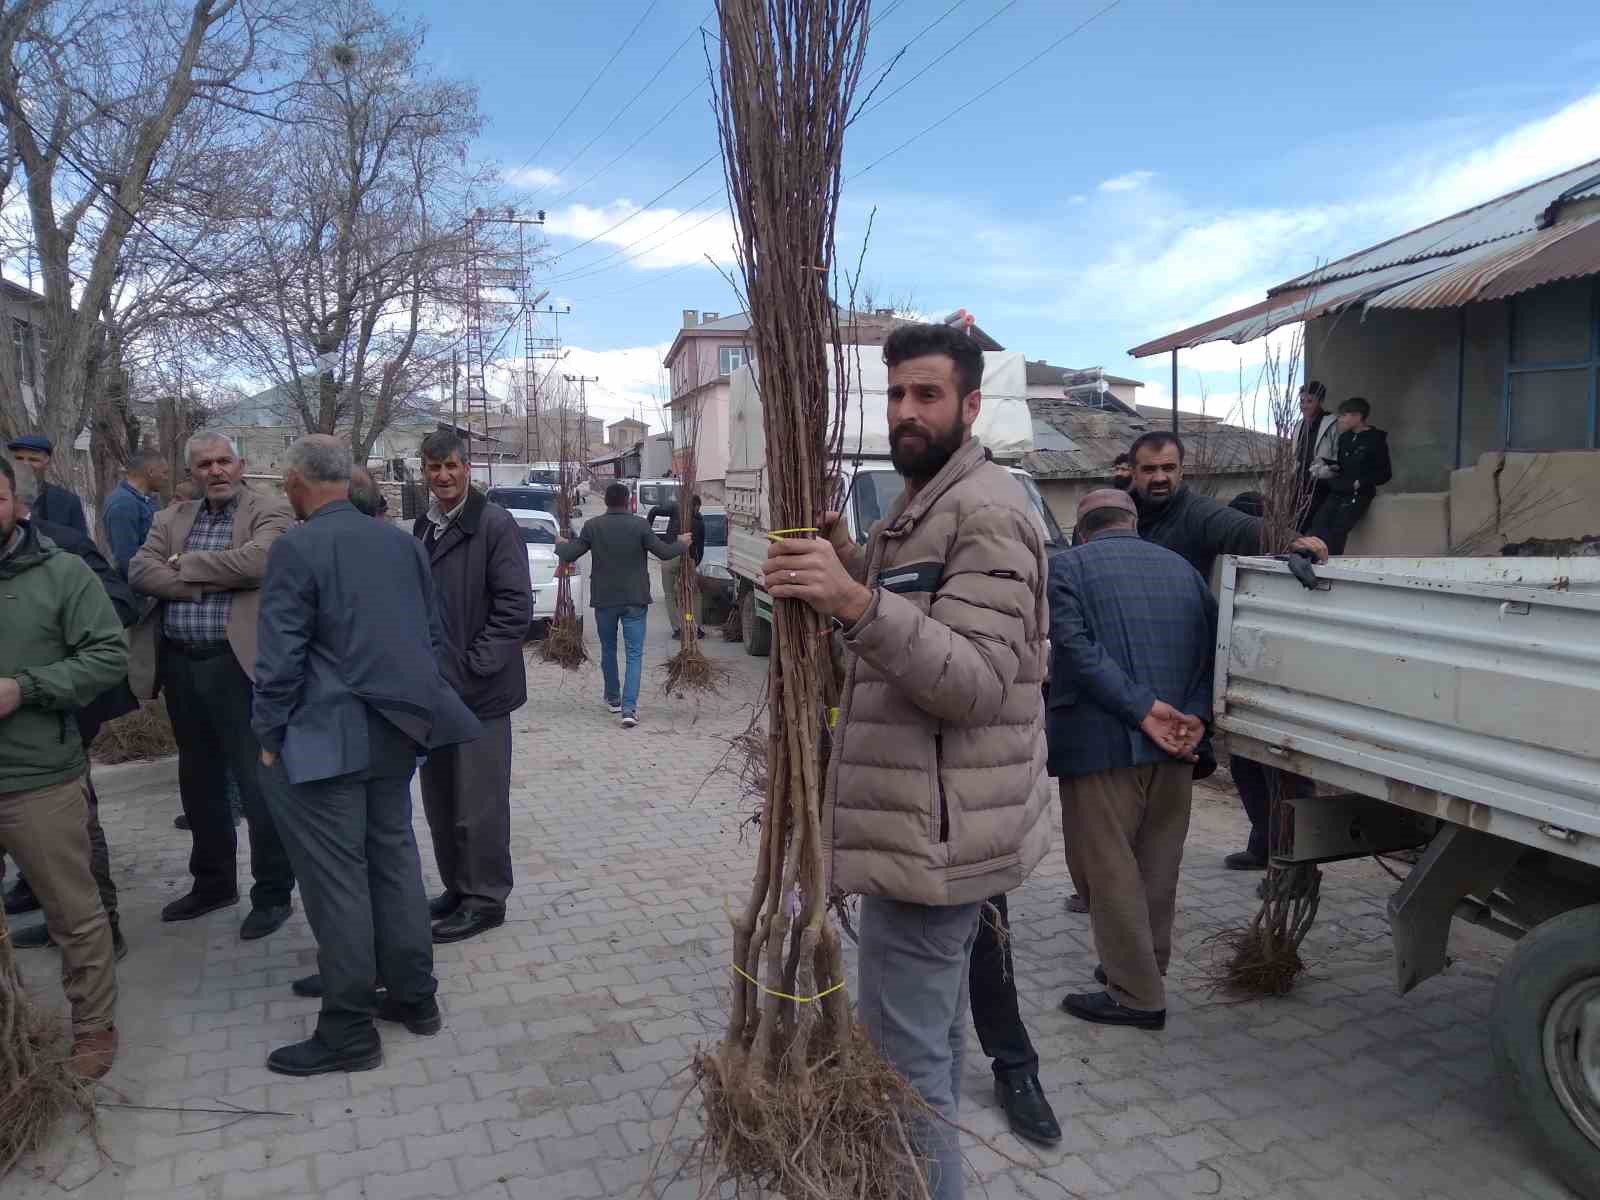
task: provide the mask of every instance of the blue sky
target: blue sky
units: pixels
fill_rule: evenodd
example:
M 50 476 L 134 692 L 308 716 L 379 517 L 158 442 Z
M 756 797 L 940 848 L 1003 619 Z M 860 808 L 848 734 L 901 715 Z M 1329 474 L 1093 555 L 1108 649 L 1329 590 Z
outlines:
M 1246 0 L 1201 4 L 1124 0 L 987 97 L 973 99 L 1104 6 L 1101 0 L 876 0 L 868 76 L 908 47 L 847 142 L 840 253 L 854 263 L 870 211 L 877 209 L 864 275 L 880 293 L 936 315 L 964 306 L 1007 347 L 1066 366 L 1098 366 L 1150 382 L 1141 398 L 1168 403 L 1168 360 L 1131 360 L 1128 347 L 1263 296 L 1266 287 L 1341 255 L 1600 154 L 1600 47 L 1587 2 L 1556 0 L 1522 19 L 1490 0 L 1290 6 Z M 658 360 L 686 308 L 732 312 L 738 301 L 705 255 L 727 260 L 730 237 L 717 162 L 667 192 L 717 149 L 698 25 L 711 17 L 710 0 L 604 0 L 495 6 L 406 0 L 395 7 L 429 23 L 429 52 L 447 72 L 476 79 L 489 123 L 480 150 L 507 170 L 528 206 L 548 209 L 551 294 L 574 308 L 559 330 L 573 351 L 566 367 L 602 377 L 590 401 L 610 418 L 641 404 L 652 422 Z M 1185 354 L 1180 402 L 1226 413 L 1261 353 L 1259 347 L 1214 347 Z M 643 16 L 637 32 L 570 116 L 565 115 Z M 934 131 L 874 167 L 881 156 L 952 111 Z M 661 125 L 602 172 L 658 119 Z M 618 117 L 658 68 L 660 76 Z

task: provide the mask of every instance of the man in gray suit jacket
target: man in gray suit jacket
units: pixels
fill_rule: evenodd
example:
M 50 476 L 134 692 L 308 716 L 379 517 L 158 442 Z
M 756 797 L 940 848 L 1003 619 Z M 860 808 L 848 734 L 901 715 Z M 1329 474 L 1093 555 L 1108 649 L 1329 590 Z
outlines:
M 383 1061 L 374 1015 L 426 1035 L 440 1030 L 427 902 L 411 819 L 410 781 L 419 751 L 471 741 L 482 728 L 439 671 L 445 639 L 427 560 L 419 544 L 398 529 L 363 516 L 348 500 L 351 452 L 333 436 L 310 435 L 289 452 L 284 491 L 304 525 L 285 534 L 271 548 L 261 600 L 253 720 L 263 765 L 285 783 L 269 792 L 318 945 L 323 1004 L 314 1037 L 271 1052 L 268 1069 L 291 1076 L 369 1069 Z M 380 1003 L 374 982 L 381 977 L 388 990 Z

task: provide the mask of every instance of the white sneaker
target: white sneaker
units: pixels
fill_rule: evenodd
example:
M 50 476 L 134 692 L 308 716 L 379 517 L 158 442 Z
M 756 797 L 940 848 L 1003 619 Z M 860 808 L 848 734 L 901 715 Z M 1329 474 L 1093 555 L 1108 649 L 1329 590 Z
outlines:
M 638 717 L 633 713 L 627 713 L 622 716 L 621 724 L 623 728 L 634 728 L 638 723 Z
M 620 703 L 608 703 L 608 710 L 613 715 L 620 715 L 623 711 Z

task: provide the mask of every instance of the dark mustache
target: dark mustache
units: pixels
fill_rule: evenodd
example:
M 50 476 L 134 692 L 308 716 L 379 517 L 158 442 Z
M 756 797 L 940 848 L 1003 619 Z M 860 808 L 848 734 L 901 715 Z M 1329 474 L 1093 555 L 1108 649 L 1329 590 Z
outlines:
M 928 439 L 935 437 L 931 431 L 913 422 L 904 422 L 892 429 L 891 436 L 896 437 L 909 433 L 913 433 Z

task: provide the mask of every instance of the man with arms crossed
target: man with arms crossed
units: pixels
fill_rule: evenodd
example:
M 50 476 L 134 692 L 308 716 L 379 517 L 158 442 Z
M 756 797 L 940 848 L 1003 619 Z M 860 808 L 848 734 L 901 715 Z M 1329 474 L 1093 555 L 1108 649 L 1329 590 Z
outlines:
M 252 870 L 251 909 L 240 929 L 242 940 L 260 939 L 281 927 L 290 915 L 294 878 L 288 857 L 265 803 L 258 745 L 250 725 L 251 690 L 257 655 L 257 618 L 268 550 L 294 519 L 284 500 L 250 490 L 243 482 L 244 464 L 227 435 L 203 430 L 187 440 L 186 455 L 198 499 L 175 504 L 156 514 L 147 538 L 129 561 L 129 581 L 135 592 L 155 596 L 160 601 L 134 631 L 130 646 L 130 687 L 143 699 L 163 689 L 177 744 L 180 795 L 192 836 L 191 891 L 162 908 L 162 921 L 188 921 L 237 902 L 236 830 L 226 782 L 230 773 L 238 785 L 248 826 Z
M 893 462 L 906 481 L 906 493 L 861 549 L 834 516 L 823 539 L 781 539 L 770 549 L 763 584 L 774 598 L 801 600 L 841 625 L 848 655 L 845 686 L 828 775 L 822 826 L 833 886 L 862 895 L 858 1003 L 867 1032 L 940 1118 L 957 1119 L 969 956 L 984 899 L 1020 886 L 1051 841 L 1040 686 L 1045 674 L 1048 630 L 1043 539 L 1023 490 L 971 434 L 981 406 L 982 354 L 966 336 L 946 326 L 908 325 L 895 330 L 884 343 Z M 957 1130 L 935 1117 L 916 1122 L 935 1200 L 957 1200 L 964 1192 Z

